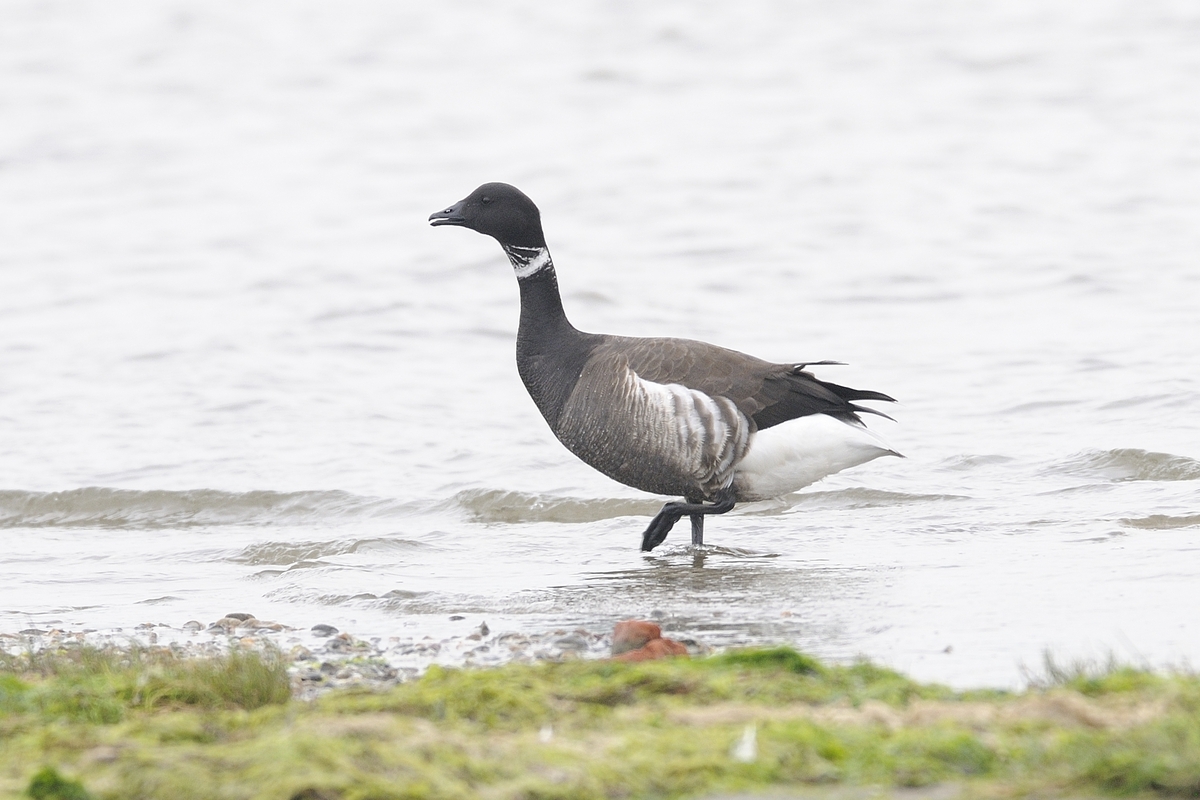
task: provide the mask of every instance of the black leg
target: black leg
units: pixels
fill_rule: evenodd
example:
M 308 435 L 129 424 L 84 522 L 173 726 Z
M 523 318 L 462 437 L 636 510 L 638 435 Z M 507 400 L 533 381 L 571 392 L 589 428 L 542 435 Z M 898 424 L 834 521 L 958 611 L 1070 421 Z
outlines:
M 690 517 L 691 522 L 692 542 L 693 547 L 699 547 L 703 545 L 704 514 L 692 514 Z
M 700 538 L 702 542 L 702 523 L 703 515 L 712 514 L 722 514 L 734 509 L 735 503 L 731 492 L 727 491 L 714 497 L 714 502 L 710 505 L 686 502 L 668 502 L 653 519 L 643 536 L 642 551 L 649 551 L 663 542 L 674 525 L 685 515 L 693 516 L 693 543 L 696 539 L 697 525 L 695 519 L 700 518 Z

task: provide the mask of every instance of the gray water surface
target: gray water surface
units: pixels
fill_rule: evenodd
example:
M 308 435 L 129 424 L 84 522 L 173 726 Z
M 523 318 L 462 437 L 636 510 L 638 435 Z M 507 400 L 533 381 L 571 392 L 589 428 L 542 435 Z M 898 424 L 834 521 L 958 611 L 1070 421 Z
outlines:
M 1046 648 L 1064 658 L 1116 656 L 1161 667 L 1200 660 L 1196 607 L 1200 545 L 1200 10 L 1188 2 L 574 3 L 194 2 L 27 2 L 0 5 L 0 632 L 32 628 L 114 629 L 248 611 L 300 628 L 322 621 L 363 636 L 452 637 L 485 620 L 493 631 L 603 630 L 622 617 L 658 615 L 667 631 L 719 645 L 784 641 L 831 659 L 866 655 L 919 676 L 960 685 L 1013 684 Z M 896 421 L 869 420 L 907 459 L 880 459 L 777 502 L 749 505 L 707 524 L 708 552 L 693 554 L 682 529 L 651 555 L 638 552 L 641 531 L 662 501 L 608 481 L 562 450 L 524 392 L 512 363 L 518 292 L 496 243 L 467 231 L 428 229 L 425 218 L 489 179 L 514 182 L 539 203 L 572 322 L 588 331 L 700 338 L 776 360 L 841 360 L 821 377 L 897 396 Z

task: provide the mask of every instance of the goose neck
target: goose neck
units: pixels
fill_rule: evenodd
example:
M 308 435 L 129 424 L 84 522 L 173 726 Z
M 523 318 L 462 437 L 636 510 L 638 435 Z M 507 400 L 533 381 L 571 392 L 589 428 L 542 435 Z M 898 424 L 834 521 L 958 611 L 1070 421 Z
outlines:
M 533 252 L 534 248 L 515 248 L 505 247 L 518 278 L 521 301 L 520 335 L 524 337 L 541 332 L 553 333 L 564 330 L 574 330 L 567 319 L 562 303 L 554 267 L 546 248 L 538 248 Z

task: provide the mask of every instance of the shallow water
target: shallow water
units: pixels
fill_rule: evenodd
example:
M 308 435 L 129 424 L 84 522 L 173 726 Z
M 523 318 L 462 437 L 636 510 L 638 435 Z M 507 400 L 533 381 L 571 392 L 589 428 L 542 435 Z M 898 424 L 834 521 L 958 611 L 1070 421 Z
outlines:
M 390 4 L 12 1 L 0 10 L 0 628 L 115 628 L 249 611 L 300 628 L 322 621 L 364 636 L 452 637 L 486 620 L 493 631 L 604 630 L 619 618 L 657 615 L 668 632 L 718 645 L 782 640 L 831 658 L 867 655 L 921 677 L 965 685 L 1015 683 L 1046 647 L 1062 657 L 1116 656 L 1153 666 L 1200 661 L 1194 598 L 1200 563 L 1200 109 L 1200 13 L 1188 2 L 656 4 Z M 583 330 L 701 338 L 777 360 L 846 360 L 821 376 L 900 397 L 894 422 L 869 422 L 908 458 L 877 460 L 778 502 L 750 505 L 707 524 L 708 551 L 692 554 L 682 529 L 649 556 L 638 552 L 641 530 L 662 501 L 609 482 L 556 444 L 519 383 L 512 360 L 518 301 L 511 271 L 495 243 L 466 231 L 428 229 L 425 217 L 489 179 L 515 182 L 540 204 L 570 317 Z

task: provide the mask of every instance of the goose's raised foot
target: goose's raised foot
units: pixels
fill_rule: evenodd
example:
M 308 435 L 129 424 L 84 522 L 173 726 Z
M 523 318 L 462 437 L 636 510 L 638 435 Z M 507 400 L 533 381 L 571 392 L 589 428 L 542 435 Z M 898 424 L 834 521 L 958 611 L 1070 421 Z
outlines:
M 736 505 L 731 492 L 717 495 L 713 504 L 707 505 L 701 503 L 675 502 L 668 502 L 653 519 L 643 535 L 642 551 L 649 552 L 663 542 L 674 525 L 685 515 L 690 515 L 693 523 L 692 532 L 692 545 L 701 545 L 703 541 L 703 516 L 710 514 L 723 514 L 733 509 Z

